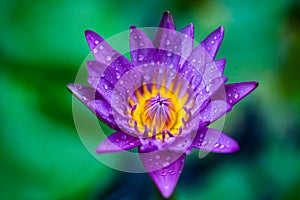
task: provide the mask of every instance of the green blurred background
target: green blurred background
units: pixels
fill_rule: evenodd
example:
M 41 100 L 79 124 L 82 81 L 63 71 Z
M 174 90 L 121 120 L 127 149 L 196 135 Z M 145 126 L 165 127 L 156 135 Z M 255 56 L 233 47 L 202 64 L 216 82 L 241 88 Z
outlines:
M 197 152 L 189 156 L 175 192 L 171 199 L 181 200 L 192 199 L 300 199 L 300 80 L 299 76 L 300 68 L 300 1 L 268 0 L 250 0 L 246 1 L 228 0 L 175 1 L 167 0 L 132 1 L 116 0 L 99 1 L 57 0 L 49 1 L 1 0 L 0 5 L 0 99 L 0 134 L 0 199 L 131 199 L 161 199 L 160 195 L 147 174 L 131 174 L 115 171 L 97 161 L 83 146 L 77 134 L 72 117 L 72 96 L 66 89 L 66 84 L 74 81 L 78 69 L 89 52 L 83 33 L 86 29 L 94 30 L 106 38 L 128 29 L 130 25 L 134 24 L 140 27 L 150 27 L 157 26 L 163 12 L 168 9 L 173 15 L 178 29 L 193 21 L 195 27 L 195 37 L 198 42 L 220 25 L 225 27 L 225 38 L 217 57 L 227 57 L 227 67 L 225 73 L 230 82 L 257 80 L 261 86 L 235 107 L 227 116 L 224 131 L 237 140 L 242 148 L 239 153 L 228 155 L 211 154 L 203 159 L 198 159 Z

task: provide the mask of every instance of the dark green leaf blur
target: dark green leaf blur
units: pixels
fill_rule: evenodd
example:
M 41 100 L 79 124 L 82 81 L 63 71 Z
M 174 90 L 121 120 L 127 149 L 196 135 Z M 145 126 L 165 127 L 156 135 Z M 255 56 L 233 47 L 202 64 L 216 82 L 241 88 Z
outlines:
M 86 149 L 80 140 L 73 122 L 72 109 L 72 95 L 66 90 L 66 84 L 74 81 L 78 69 L 89 52 L 83 33 L 86 29 L 92 29 L 107 38 L 126 30 L 133 24 L 142 27 L 157 27 L 163 11 L 168 10 L 173 14 L 177 28 L 180 29 L 191 22 L 195 24 L 195 39 L 199 42 L 220 25 L 225 27 L 225 37 L 218 56 L 228 58 L 225 73 L 230 82 L 236 82 L 256 80 L 261 84 L 253 93 L 236 105 L 227 116 L 223 131 L 238 141 L 241 149 L 238 153 L 227 155 L 211 154 L 200 160 L 195 152 L 189 155 L 175 192 L 170 199 L 176 200 L 197 199 L 205 200 L 216 199 L 258 200 L 263 199 L 300 199 L 300 58 L 300 1 L 284 0 L 249 0 L 245 1 L 231 0 L 203 0 L 199 1 L 177 0 L 151 0 L 147 1 L 119 0 L 91 0 L 83 1 L 75 0 L 31 1 L 19 0 L 1 0 L 0 5 L 0 151 L 0 199 L 51 199 L 133 200 L 138 199 L 149 200 L 162 198 L 147 174 L 131 174 L 117 171 L 106 166 L 96 160 Z

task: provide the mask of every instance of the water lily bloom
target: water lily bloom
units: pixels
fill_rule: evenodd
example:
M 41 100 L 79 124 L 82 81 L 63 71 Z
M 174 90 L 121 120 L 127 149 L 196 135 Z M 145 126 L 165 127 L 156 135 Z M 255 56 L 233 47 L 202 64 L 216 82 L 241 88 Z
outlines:
M 173 193 L 184 165 L 186 155 L 194 148 L 205 152 L 230 153 L 238 151 L 239 147 L 236 141 L 218 130 L 207 127 L 212 123 L 230 111 L 234 105 L 254 90 L 258 86 L 257 82 L 246 82 L 227 84 L 227 78 L 223 76 L 226 59 L 215 59 L 216 55 L 224 36 L 224 29 L 220 26 L 194 48 L 194 28 L 192 23 L 177 32 L 172 16 L 169 12 L 164 12 L 153 41 L 141 30 L 132 25 L 129 36 L 131 61 L 111 47 L 104 39 L 94 32 L 89 30 L 85 32 L 86 38 L 90 48 L 96 60 L 87 61 L 87 67 L 89 75 L 88 80 L 90 87 L 76 84 L 69 84 L 68 87 L 72 93 L 90 109 L 102 121 L 116 131 L 109 136 L 95 149 L 98 154 L 123 151 L 137 148 L 141 160 L 145 168 L 163 196 L 167 199 Z

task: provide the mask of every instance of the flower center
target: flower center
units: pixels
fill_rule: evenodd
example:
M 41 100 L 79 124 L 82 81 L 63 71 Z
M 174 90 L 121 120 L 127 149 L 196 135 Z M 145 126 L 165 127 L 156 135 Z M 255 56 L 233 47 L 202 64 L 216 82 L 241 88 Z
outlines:
M 178 98 L 178 94 L 179 90 L 175 90 L 175 92 L 171 89 L 155 84 L 144 84 L 143 86 L 135 90 L 134 94 L 129 99 L 129 104 L 128 113 L 131 118 L 129 121 L 130 125 L 135 128 L 135 130 L 139 132 L 140 135 L 144 135 L 146 137 L 151 137 L 154 139 L 159 139 L 163 141 L 167 138 L 180 134 L 181 130 L 184 125 L 183 122 L 187 120 L 188 116 L 184 110 L 182 106 L 188 97 L 184 96 L 182 98 Z

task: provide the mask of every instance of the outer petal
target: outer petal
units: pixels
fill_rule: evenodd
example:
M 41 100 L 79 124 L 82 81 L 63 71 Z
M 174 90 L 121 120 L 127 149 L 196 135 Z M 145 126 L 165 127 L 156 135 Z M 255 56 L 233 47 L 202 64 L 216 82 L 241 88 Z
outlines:
M 106 67 L 104 64 L 94 60 L 89 60 L 91 61 L 87 61 L 87 68 L 89 75 L 88 81 L 92 87 L 96 89 L 101 76 Z
M 145 167 L 149 172 L 149 174 L 152 179 L 160 191 L 162 195 L 166 198 L 170 197 L 174 190 L 178 181 L 180 175 L 183 168 L 186 155 L 187 154 L 183 154 L 176 159 L 173 163 L 169 163 L 167 158 L 171 155 L 166 154 L 164 157 L 161 156 L 165 154 L 158 154 L 151 160 L 149 160 L 149 158 L 145 159 L 146 157 L 141 156 L 141 159 Z M 165 165 L 160 169 L 153 171 L 152 171 L 148 169 L 152 169 L 152 165 L 156 165 L 157 161 L 158 162 L 163 159 L 167 160 Z
M 209 55 L 210 55 L 212 59 L 214 59 L 221 44 L 224 36 L 224 28 L 222 27 L 220 27 L 214 31 L 206 38 L 201 42 L 201 44 L 205 49 Z
M 225 86 L 225 90 L 227 95 L 226 98 L 227 102 L 232 106 L 239 102 L 239 101 L 245 97 L 255 89 L 258 85 L 258 83 L 254 81 L 252 82 L 243 82 L 239 83 L 227 84 Z
M 224 58 L 220 58 L 222 59 L 216 60 L 214 61 L 216 66 L 218 69 L 221 75 L 223 75 L 226 63 L 226 59 Z
M 227 103 L 225 101 L 219 100 L 214 100 L 209 102 L 208 102 L 206 106 L 200 112 L 201 125 L 205 126 L 210 124 L 215 121 L 221 117 L 226 113 L 230 111 L 232 107 Z
M 141 144 L 139 138 L 129 135 L 121 131 L 113 133 L 106 138 L 104 140 L 96 149 L 96 152 L 100 154 L 101 153 L 106 153 L 117 152 L 122 151 L 129 150 L 138 146 Z
M 239 150 L 239 146 L 237 142 L 228 136 L 218 130 L 214 129 L 206 128 L 202 128 L 204 129 L 199 129 L 197 134 L 191 146 L 192 148 L 196 148 L 205 151 L 209 151 L 217 153 L 231 153 L 235 152 Z
M 169 66 L 172 68 L 178 68 L 179 62 L 181 58 L 181 43 L 182 45 L 180 34 L 174 30 L 168 29 L 163 29 L 162 32 L 162 36 L 160 42 L 156 60 L 157 62 L 166 65 L 164 66 Z
M 170 12 L 169 11 L 165 11 L 162 17 L 159 25 L 159 29 L 158 29 L 153 41 L 153 43 L 156 48 L 159 48 L 161 39 L 162 39 L 162 33 L 163 29 L 168 29 L 175 30 L 175 26 L 173 18 Z
M 156 55 L 156 51 L 151 40 L 148 37 L 142 30 L 138 29 L 134 26 L 130 26 L 130 53 L 132 60 L 133 65 L 136 66 L 146 63 L 149 63 L 155 61 Z
M 112 110 L 110 104 L 106 101 L 103 98 L 99 93 L 97 93 L 95 89 L 91 87 L 87 86 L 78 85 L 72 84 L 68 84 L 68 89 L 81 101 L 93 112 L 95 113 L 98 118 L 112 128 L 117 130 L 119 129 L 117 125 L 112 116 Z
M 181 54 L 180 52 L 181 58 L 179 64 L 180 66 L 180 68 L 191 53 L 193 49 L 194 37 L 194 25 L 192 23 L 182 29 L 181 31 L 180 29 L 180 33 L 184 34 L 185 36 L 180 35 L 181 41 Z
M 111 47 L 103 38 L 93 31 L 88 30 L 86 31 L 85 32 L 86 38 L 93 54 L 97 61 L 98 61 L 103 64 L 109 68 L 110 68 L 110 71 L 105 70 L 103 73 L 103 77 L 105 77 L 109 76 L 109 79 L 103 79 L 102 84 L 103 85 L 107 82 L 113 85 L 114 86 L 121 76 L 125 73 L 132 68 L 132 66 L 130 62 L 122 55 Z

